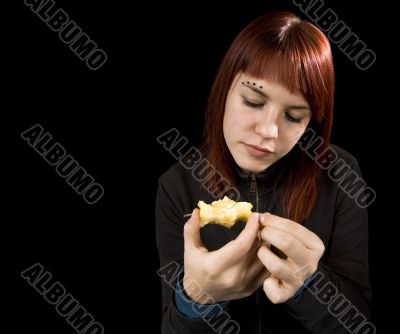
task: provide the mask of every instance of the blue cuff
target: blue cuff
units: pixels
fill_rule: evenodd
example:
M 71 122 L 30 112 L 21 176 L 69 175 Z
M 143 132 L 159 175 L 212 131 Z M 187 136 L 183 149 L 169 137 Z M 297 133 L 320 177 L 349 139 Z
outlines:
M 225 307 L 228 303 L 228 301 L 220 303 L 214 304 L 199 304 L 190 299 L 184 292 L 181 284 L 181 280 L 178 280 L 175 291 L 175 302 L 178 310 L 183 314 L 188 317 L 192 319 L 198 319 L 204 317 L 211 317 L 215 315 L 224 310 Z
M 302 286 L 299 289 L 294 295 L 292 298 L 294 299 L 300 296 L 302 293 L 307 287 L 317 276 L 317 272 L 307 278 L 304 282 Z

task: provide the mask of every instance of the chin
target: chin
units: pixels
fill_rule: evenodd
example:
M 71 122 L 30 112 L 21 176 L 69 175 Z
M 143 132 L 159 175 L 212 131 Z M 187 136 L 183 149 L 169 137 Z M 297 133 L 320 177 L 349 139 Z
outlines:
M 265 170 L 268 166 L 264 165 L 260 167 L 261 166 L 255 166 L 251 164 L 250 164 L 246 167 L 240 167 L 244 170 L 251 173 L 259 173 Z
M 271 164 L 269 164 L 265 162 L 258 161 L 253 161 L 249 158 L 243 157 L 243 156 L 239 154 L 236 159 L 234 155 L 234 159 L 237 165 L 243 170 L 252 173 L 258 173 L 263 171 Z

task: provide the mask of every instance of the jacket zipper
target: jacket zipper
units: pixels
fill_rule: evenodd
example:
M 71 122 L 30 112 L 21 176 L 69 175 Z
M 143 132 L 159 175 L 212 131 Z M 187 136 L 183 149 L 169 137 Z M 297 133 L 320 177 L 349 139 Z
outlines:
M 257 182 L 255 174 L 252 174 L 251 185 L 251 189 L 249 190 L 253 193 L 255 193 L 256 201 L 256 212 L 259 212 L 259 200 L 258 195 Z
M 259 200 L 258 191 L 257 182 L 255 174 L 252 174 L 251 179 L 251 184 L 250 191 L 253 193 L 255 193 L 256 201 L 255 205 L 256 209 L 256 212 L 259 212 Z M 258 316 L 258 321 L 256 331 L 257 334 L 261 333 L 261 312 L 259 306 L 259 289 L 257 289 L 256 292 L 256 300 Z

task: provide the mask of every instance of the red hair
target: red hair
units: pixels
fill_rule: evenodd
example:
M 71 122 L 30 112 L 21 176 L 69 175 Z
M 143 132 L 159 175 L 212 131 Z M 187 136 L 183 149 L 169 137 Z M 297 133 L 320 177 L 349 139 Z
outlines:
M 332 56 L 329 42 L 323 33 L 311 23 L 300 20 L 296 15 L 286 12 L 274 12 L 256 19 L 241 31 L 228 50 L 218 71 L 210 93 L 206 113 L 201 147 L 204 151 L 208 160 L 231 184 L 235 185 L 234 160 L 225 142 L 223 134 L 223 121 L 226 99 L 231 85 L 236 75 L 241 72 L 253 77 L 282 85 L 292 93 L 302 95 L 310 105 L 312 116 L 308 127 L 323 139 L 323 143 L 315 152 L 321 154 L 329 146 L 333 115 L 334 75 Z M 287 155 L 281 159 L 284 163 L 280 171 L 276 188 L 280 196 L 282 214 L 288 218 L 301 223 L 309 214 L 316 200 L 319 189 L 319 182 L 321 171 L 317 164 L 301 150 L 300 146 L 296 145 Z M 220 180 L 214 176 L 208 180 L 210 188 L 214 188 Z

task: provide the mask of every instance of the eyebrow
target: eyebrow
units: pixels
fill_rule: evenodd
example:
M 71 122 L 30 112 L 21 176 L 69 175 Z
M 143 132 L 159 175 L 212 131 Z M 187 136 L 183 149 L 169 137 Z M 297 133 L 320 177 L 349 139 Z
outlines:
M 269 98 L 269 96 L 264 92 L 256 87 L 251 86 L 246 84 L 243 85 L 248 88 L 249 88 L 260 95 L 266 98 Z
M 269 99 L 269 96 L 264 92 L 263 91 L 256 87 L 251 86 L 246 84 L 243 85 L 248 88 L 249 88 L 258 94 L 264 97 L 265 98 Z M 303 110 L 309 110 L 311 109 L 307 106 L 303 105 L 291 105 L 293 106 L 289 106 L 288 109 Z

